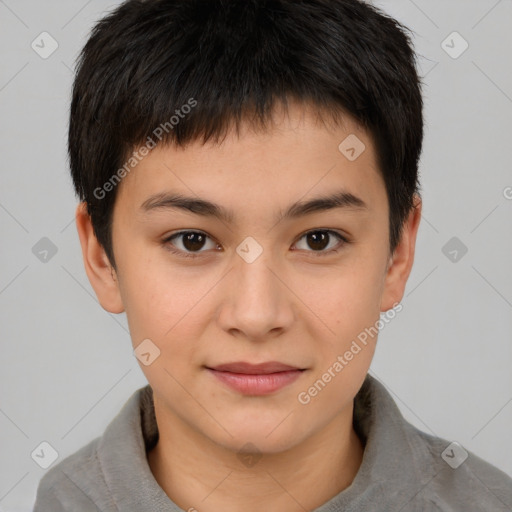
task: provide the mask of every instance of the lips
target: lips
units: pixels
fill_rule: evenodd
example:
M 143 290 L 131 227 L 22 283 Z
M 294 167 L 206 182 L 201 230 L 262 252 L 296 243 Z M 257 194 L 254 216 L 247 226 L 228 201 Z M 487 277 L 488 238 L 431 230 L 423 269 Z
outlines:
M 284 364 L 279 362 L 272 361 L 259 364 L 252 364 L 245 362 L 237 362 L 219 365 L 212 367 L 207 367 L 207 370 L 217 379 L 232 390 L 242 394 L 255 396 L 271 394 L 276 392 L 293 382 L 300 377 L 304 369 Z
M 212 370 L 243 374 L 251 375 L 264 374 L 268 374 L 296 370 L 300 370 L 300 368 L 283 364 L 279 362 L 272 361 L 258 364 L 254 364 L 243 362 L 238 362 L 223 364 L 210 368 Z

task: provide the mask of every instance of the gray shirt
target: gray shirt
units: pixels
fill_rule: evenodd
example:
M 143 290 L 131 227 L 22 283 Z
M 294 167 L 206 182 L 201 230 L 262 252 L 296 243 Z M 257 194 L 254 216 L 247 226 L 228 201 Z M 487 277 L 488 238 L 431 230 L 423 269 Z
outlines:
M 354 426 L 365 447 L 362 463 L 351 485 L 313 512 L 460 512 L 512 512 L 512 479 L 500 470 L 459 446 L 420 431 L 404 419 L 391 396 L 381 383 L 368 374 L 354 401 Z M 183 512 L 165 493 L 153 476 L 147 461 L 146 453 L 158 441 L 158 430 L 154 413 L 152 388 L 148 385 L 135 392 L 108 426 L 103 434 L 50 469 L 39 482 L 34 512 Z

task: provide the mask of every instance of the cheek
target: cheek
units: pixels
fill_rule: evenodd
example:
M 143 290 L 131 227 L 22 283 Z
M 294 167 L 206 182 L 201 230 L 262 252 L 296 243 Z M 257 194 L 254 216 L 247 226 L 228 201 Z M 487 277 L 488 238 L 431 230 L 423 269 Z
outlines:
M 162 273 L 162 266 L 150 258 L 145 258 L 132 254 L 130 258 L 125 258 L 119 264 L 121 274 L 120 287 L 131 334 L 134 344 L 140 339 L 148 338 L 157 340 L 161 338 L 163 333 L 172 327 L 174 316 L 179 314 L 180 303 L 179 283 L 169 275 Z
M 208 294 L 220 277 L 215 271 L 207 273 L 199 268 L 185 267 L 169 264 L 164 255 L 160 258 L 134 258 L 124 262 L 121 291 L 131 334 L 134 345 L 146 338 L 153 339 L 159 346 L 168 348 L 172 340 L 187 340 L 196 338 L 196 331 L 201 328 L 208 317 L 204 309 L 208 302 Z M 177 351 L 184 349 L 181 345 L 190 345 L 178 343 Z
M 379 317 L 380 312 L 381 284 L 383 277 L 380 273 L 379 267 L 373 262 L 365 262 L 361 259 L 357 263 L 345 265 L 329 269 L 321 275 L 299 275 L 296 280 L 297 286 L 294 290 L 314 316 L 321 320 L 324 325 L 326 335 L 338 340 L 338 344 L 357 336 L 360 331 L 374 324 Z
M 309 292 L 310 305 L 333 333 L 323 328 L 322 342 L 315 345 L 316 362 L 310 377 L 301 389 L 302 398 L 296 397 L 298 403 L 313 416 L 322 417 L 332 417 L 339 411 L 341 406 L 351 400 L 363 382 L 374 355 L 378 334 L 378 322 L 380 317 L 379 300 L 378 273 L 351 271 L 337 274 L 326 280 L 322 289 L 324 294 L 317 291 Z M 305 288 L 307 283 L 302 283 Z

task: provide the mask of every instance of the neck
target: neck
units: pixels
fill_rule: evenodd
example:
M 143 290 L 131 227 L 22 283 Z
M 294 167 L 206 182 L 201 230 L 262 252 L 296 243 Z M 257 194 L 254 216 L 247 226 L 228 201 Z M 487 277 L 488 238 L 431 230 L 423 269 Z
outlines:
M 243 465 L 235 452 L 219 445 L 200 433 L 193 431 L 172 413 L 159 407 L 155 396 L 155 411 L 159 432 L 159 441 L 148 454 L 148 464 L 159 485 L 174 503 L 185 511 L 212 512 L 218 511 L 231 512 L 243 510 L 247 512 L 273 512 L 314 510 L 349 486 L 357 473 L 363 457 L 363 446 L 352 426 L 353 402 L 320 431 L 298 445 L 279 453 L 261 454 L 261 458 L 247 459 L 247 468 Z

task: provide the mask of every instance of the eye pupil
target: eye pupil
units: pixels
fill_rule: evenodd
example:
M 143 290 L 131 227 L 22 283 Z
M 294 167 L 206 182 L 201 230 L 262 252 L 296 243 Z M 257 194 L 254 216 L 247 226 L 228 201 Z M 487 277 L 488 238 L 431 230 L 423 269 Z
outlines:
M 320 231 L 316 231 L 308 234 L 307 239 L 308 243 L 311 248 L 321 250 L 325 248 L 328 244 L 328 240 L 329 236 L 328 233 Z
M 200 233 L 191 232 L 183 236 L 183 244 L 186 249 L 190 251 L 201 249 L 203 247 L 205 240 L 205 236 Z

